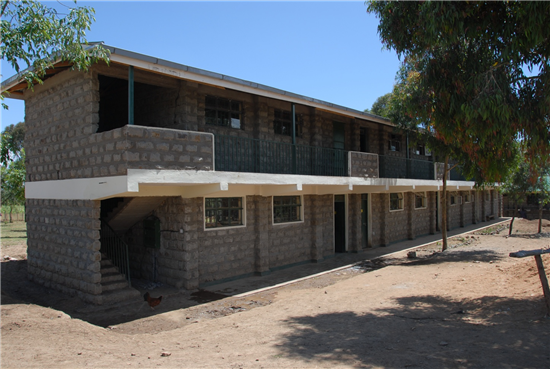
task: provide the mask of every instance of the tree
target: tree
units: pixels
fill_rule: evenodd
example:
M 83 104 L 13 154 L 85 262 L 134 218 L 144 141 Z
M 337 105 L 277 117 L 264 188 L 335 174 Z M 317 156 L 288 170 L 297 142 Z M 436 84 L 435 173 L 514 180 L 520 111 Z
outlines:
M 445 119 L 455 118 L 444 114 L 434 115 L 434 104 L 438 99 L 430 90 L 425 88 L 422 78 L 422 63 L 418 63 L 414 58 L 410 58 L 401 67 L 396 76 L 396 82 L 388 106 L 388 118 L 401 129 L 408 132 L 410 138 L 414 141 L 423 143 L 435 154 L 436 158 L 444 162 L 442 170 L 438 175 L 442 178 L 442 251 L 447 250 L 447 178 L 451 170 L 460 165 L 460 170 L 465 177 L 474 179 L 479 187 L 495 181 L 496 173 L 506 173 L 509 159 L 515 157 L 511 154 L 506 160 L 498 160 L 493 163 L 493 172 L 483 172 L 477 164 L 463 148 L 454 141 L 444 139 L 435 123 Z M 480 148 L 480 155 L 490 154 L 491 147 Z M 449 164 L 452 159 L 453 164 Z
M 25 161 L 25 152 L 23 146 L 23 142 L 25 131 L 25 124 L 21 122 L 19 124 L 7 126 L 1 136 L 1 154 L 0 158 L 1 194 L 2 205 L 8 206 L 10 210 L 10 223 L 12 219 L 13 206 L 20 205 L 24 205 L 25 201 L 25 178 L 26 174 Z
M 99 45 L 91 48 L 86 41 L 85 32 L 90 29 L 91 23 L 95 21 L 93 8 L 87 7 L 67 7 L 67 14 L 61 14 L 56 9 L 48 7 L 38 1 L 30 0 L 13 1 L 9 0 L 0 0 L 0 30 L 2 35 L 1 39 L 0 54 L 2 59 L 8 62 L 27 84 L 30 89 L 36 84 L 41 84 L 44 77 L 49 69 L 53 68 L 56 61 L 64 61 L 72 64 L 72 69 L 86 70 L 94 63 L 100 60 L 108 61 L 108 51 Z M 0 97 L 3 101 L 6 92 L 2 92 Z M 22 66 L 28 69 L 22 71 Z M 7 108 L 6 104 L 2 103 L 3 107 Z
M 388 110 L 389 106 L 388 106 L 391 95 L 391 93 L 388 93 L 384 95 L 377 98 L 373 104 L 370 110 L 367 109 L 366 112 L 367 112 L 384 117 L 388 118 L 389 111 Z
M 429 120 L 442 141 L 458 145 L 480 167 L 480 173 L 487 177 L 502 178 L 494 161 L 509 160 L 510 139 L 519 138 L 528 160 L 533 166 L 550 160 L 550 97 L 550 2 L 379 2 L 371 1 L 368 5 L 368 12 L 375 13 L 380 19 L 378 31 L 385 46 L 396 51 L 405 63 L 413 64 L 419 75 L 417 87 L 425 92 L 419 111 L 423 121 Z
M 518 155 L 518 159 L 513 167 L 509 177 L 503 183 L 501 188 L 503 193 L 507 195 L 510 202 L 514 205 L 514 209 L 518 210 L 518 202 L 529 192 L 531 175 L 530 168 L 527 162 L 524 161 L 523 155 Z M 511 235 L 513 231 L 513 225 L 517 211 L 514 211 L 509 227 L 509 235 Z

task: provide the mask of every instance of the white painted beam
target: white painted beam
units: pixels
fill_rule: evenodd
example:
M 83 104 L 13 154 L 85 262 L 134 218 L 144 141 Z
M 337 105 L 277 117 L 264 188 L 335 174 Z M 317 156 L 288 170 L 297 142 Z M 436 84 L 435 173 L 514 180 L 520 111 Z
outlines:
M 216 195 L 220 193 L 224 193 L 224 191 L 226 195 L 229 187 L 227 182 L 222 182 L 220 183 L 210 184 L 191 186 L 185 186 L 181 187 L 181 196 L 184 198 L 191 198 L 209 196 Z
M 296 192 L 300 193 L 302 190 L 302 186 L 301 182 L 296 184 L 286 185 L 265 185 L 260 187 L 260 196 L 272 196 L 288 194 L 295 194 Z
M 353 191 L 353 185 L 351 184 L 348 184 L 344 185 L 338 185 L 334 186 L 328 185 L 321 185 L 317 186 L 317 189 L 315 194 L 319 195 L 330 194 L 344 194 Z

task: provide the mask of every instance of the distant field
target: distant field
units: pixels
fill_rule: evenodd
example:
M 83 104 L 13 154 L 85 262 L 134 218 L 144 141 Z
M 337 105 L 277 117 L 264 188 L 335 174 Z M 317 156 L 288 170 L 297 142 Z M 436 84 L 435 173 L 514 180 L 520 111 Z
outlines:
M 0 235 L 2 247 L 11 246 L 21 244 L 26 244 L 27 236 L 26 223 L 22 222 L 6 223 L 2 222 L 0 225 Z
M 11 217 L 13 221 L 23 221 L 25 220 L 24 216 L 25 208 L 22 204 L 17 206 L 12 206 L 11 209 Z M 1 221 L 4 222 L 9 222 L 10 220 L 10 206 L 3 205 L 0 210 L 1 214 Z

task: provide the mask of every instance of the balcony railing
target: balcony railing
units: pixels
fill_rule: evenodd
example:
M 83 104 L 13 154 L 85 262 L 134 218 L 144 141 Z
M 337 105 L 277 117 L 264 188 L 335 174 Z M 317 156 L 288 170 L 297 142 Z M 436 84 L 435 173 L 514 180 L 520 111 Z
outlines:
M 333 149 L 300 145 L 293 145 L 288 143 L 221 135 L 215 135 L 215 170 L 220 171 L 247 172 L 264 173 L 334 176 L 348 176 L 348 151 L 338 150 Z
M 380 178 L 397 178 L 420 179 L 425 179 L 432 180 L 435 178 L 434 173 L 434 163 L 430 161 L 418 160 L 387 156 L 379 155 L 379 166 Z

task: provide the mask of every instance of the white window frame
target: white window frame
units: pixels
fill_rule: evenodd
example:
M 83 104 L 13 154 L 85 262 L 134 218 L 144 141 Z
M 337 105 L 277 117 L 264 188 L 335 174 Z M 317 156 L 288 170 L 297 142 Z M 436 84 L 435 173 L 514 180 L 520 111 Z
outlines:
M 283 195 L 279 196 L 272 196 L 271 201 L 271 205 L 272 225 L 274 226 L 287 225 L 304 223 L 304 206 L 303 195 L 288 195 L 286 196 Z M 276 197 L 299 197 L 300 199 L 300 220 L 296 221 L 280 222 L 275 223 L 274 209 L 275 211 L 274 201 Z
M 424 190 L 424 192 L 415 192 L 414 195 L 415 197 L 414 202 L 414 209 L 417 210 L 426 209 L 427 207 L 427 194 Z M 423 199 L 422 204 L 424 205 L 421 207 L 417 207 L 416 204 L 417 196 L 422 197 Z
M 471 199 L 471 195 L 470 191 L 466 191 L 464 198 L 464 203 L 468 203 L 472 202 Z
M 404 196 L 403 192 L 395 192 L 389 194 L 389 199 L 388 208 L 390 212 L 393 212 L 404 211 Z M 398 196 L 399 204 L 399 208 L 396 209 L 392 209 L 391 206 L 392 201 L 391 199 L 391 195 L 393 194 L 397 194 Z
M 462 205 L 462 196 L 459 195 L 458 192 L 451 192 L 450 195 L 450 200 L 449 198 L 450 206 Z M 454 197 L 454 202 L 453 200 Z
M 231 229 L 242 228 L 246 228 L 246 196 L 222 196 L 220 197 L 203 197 L 203 229 L 206 231 L 217 231 Z M 241 198 L 242 204 L 242 214 L 241 212 L 242 220 L 243 225 L 226 226 L 220 227 L 216 227 L 206 228 L 206 198 L 207 199 L 215 198 L 213 199 L 222 198 Z

